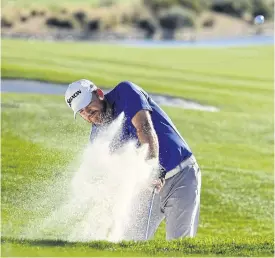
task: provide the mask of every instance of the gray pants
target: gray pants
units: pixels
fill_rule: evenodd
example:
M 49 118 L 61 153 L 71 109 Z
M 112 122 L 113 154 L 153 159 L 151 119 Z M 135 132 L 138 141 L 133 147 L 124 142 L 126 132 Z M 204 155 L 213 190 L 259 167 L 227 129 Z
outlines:
M 199 219 L 200 203 L 201 174 L 198 164 L 195 162 L 187 166 L 180 172 L 166 180 L 165 184 L 159 194 L 155 194 L 150 222 L 148 238 L 149 239 L 153 237 L 161 221 L 165 218 L 166 222 L 166 239 L 169 240 L 185 237 L 193 237 L 196 235 Z M 124 237 L 128 240 L 145 240 L 146 231 L 149 211 L 150 202 L 153 194 L 148 190 L 141 193 L 135 203 L 137 204 L 131 217 L 131 222 L 128 226 Z

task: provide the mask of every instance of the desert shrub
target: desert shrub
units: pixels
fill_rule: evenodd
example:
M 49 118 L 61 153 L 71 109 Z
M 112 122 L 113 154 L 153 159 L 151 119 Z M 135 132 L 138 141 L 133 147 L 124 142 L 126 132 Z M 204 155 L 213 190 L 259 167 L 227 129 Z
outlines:
M 202 22 L 202 26 L 206 28 L 210 28 L 213 27 L 215 22 L 213 18 L 208 18 L 206 19 Z
M 12 21 L 11 21 L 5 17 L 2 17 L 1 20 L 1 28 L 12 28 L 13 26 L 13 25 Z
M 60 11 L 61 14 L 68 14 L 68 10 L 66 8 L 62 8 Z
M 38 15 L 39 11 L 38 11 L 34 9 L 32 11 L 31 9 L 30 15 L 34 17 Z
M 108 29 L 116 27 L 120 25 L 121 24 L 122 10 L 116 6 L 113 6 L 108 8 L 109 11 L 106 12 L 102 14 L 102 17 L 100 17 L 102 21 L 103 28 L 107 28 Z
M 142 15 L 141 11 L 137 9 L 134 9 L 130 17 L 130 23 L 132 24 L 136 24 L 138 22 Z
M 149 7 L 152 12 L 154 13 L 158 13 L 162 10 L 172 8 L 170 7 L 178 6 L 178 5 L 185 8 L 191 9 L 191 11 L 193 11 L 197 13 L 200 13 L 205 10 L 209 9 L 211 2 L 211 0 L 143 0 L 144 4 L 148 7 Z
M 146 6 L 141 4 L 136 4 L 133 9 L 129 12 L 125 13 L 123 13 L 121 19 L 121 23 L 125 23 L 126 20 L 129 24 L 130 24 L 144 31 L 145 33 L 145 37 L 148 38 L 153 38 L 154 35 L 157 30 L 158 26 L 158 20 Z
M 210 7 L 210 4 L 211 2 L 207 0 L 179 0 L 179 4 L 183 7 L 188 8 L 197 13 L 200 13 L 206 10 Z
M 136 4 L 138 3 L 132 3 L 130 4 L 124 4 L 116 5 L 111 8 L 112 9 L 112 13 L 114 13 L 117 18 L 118 23 L 120 24 L 129 25 L 132 23 L 135 12 L 137 12 L 141 13 L 141 11 L 139 11 L 140 7 L 141 6 Z
M 241 17 L 247 12 L 251 13 L 253 8 L 253 4 L 251 0 L 241 0 L 235 1 L 237 0 L 222 0 L 224 1 L 216 0 L 212 0 L 212 3 L 210 7 L 213 11 L 223 13 L 237 17 Z
M 160 26 L 165 29 L 175 30 L 175 29 L 183 27 L 193 27 L 195 24 L 195 14 L 191 11 L 181 7 L 176 6 L 171 8 L 166 11 L 164 11 L 160 14 L 159 19 Z
M 91 32 L 99 31 L 101 26 L 101 23 L 99 18 L 95 18 L 97 19 L 92 19 L 88 21 L 86 27 L 87 25 L 87 30 Z
M 130 15 L 126 13 L 122 13 L 121 18 L 121 23 L 124 24 L 129 24 L 131 21 L 132 20 Z
M 63 19 L 65 20 L 61 19 L 60 19 L 56 17 L 51 17 L 46 20 L 46 25 L 50 27 L 55 27 L 61 29 L 73 29 L 73 23 L 69 20 Z
M 60 28 L 65 29 L 73 29 L 73 25 L 71 21 L 69 20 L 60 20 L 59 23 Z
M 176 6 L 162 12 L 159 17 L 159 23 L 163 33 L 163 39 L 174 39 L 176 30 L 181 28 L 184 27 L 191 27 L 195 26 L 195 14 L 191 11 L 187 9 L 180 7 Z
M 145 6 L 136 2 L 129 6 L 121 6 L 118 10 L 119 23 L 122 24 L 126 25 L 126 24 L 131 26 L 132 25 L 136 26 L 140 21 L 140 20 L 147 19 L 150 15 L 148 8 Z
M 23 15 L 21 16 L 20 17 L 20 21 L 23 23 L 27 21 L 29 17 L 24 15 Z
M 153 38 L 154 35 L 157 29 L 157 24 L 155 20 L 151 17 L 145 17 L 140 19 L 139 19 L 136 24 L 138 28 L 143 29 L 141 30 L 145 31 L 145 37 L 149 39 Z
M 274 17 L 274 3 L 273 1 L 263 0 L 253 0 L 253 7 L 252 14 L 253 16 L 260 15 L 264 15 L 266 19 L 270 19 Z
M 151 10 L 152 13 L 157 14 L 162 10 L 167 9 L 172 7 L 176 4 L 178 4 L 178 0 L 143 0 L 144 5 Z
M 86 13 L 83 11 L 75 11 L 77 12 L 73 13 L 74 18 L 81 24 L 84 24 L 86 17 Z
M 92 27 L 91 31 L 92 30 L 108 30 L 115 27 L 120 24 L 120 14 L 116 8 L 110 7 L 101 7 L 99 8 L 93 9 L 93 11 L 88 15 L 93 19 L 90 19 L 86 22 L 90 22 Z M 96 27 L 95 28 L 95 29 L 92 28 Z
M 42 17 L 46 15 L 46 11 L 44 10 L 40 10 L 38 13 L 39 16 L 43 16 Z
M 58 27 L 59 26 L 59 22 L 58 18 L 52 17 L 48 18 L 46 21 L 46 25 L 54 27 Z

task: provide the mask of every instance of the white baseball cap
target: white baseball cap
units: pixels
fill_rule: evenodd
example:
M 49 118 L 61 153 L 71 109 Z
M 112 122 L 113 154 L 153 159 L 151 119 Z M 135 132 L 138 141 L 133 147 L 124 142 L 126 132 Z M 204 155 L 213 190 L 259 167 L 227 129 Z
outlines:
M 74 118 L 76 118 L 76 114 L 82 109 L 89 105 L 92 100 L 92 92 L 96 90 L 97 89 L 96 85 L 92 82 L 86 79 L 82 79 L 69 84 L 69 85 L 65 93 L 65 102 L 67 103 L 68 107 L 72 108 L 72 109 L 74 113 Z

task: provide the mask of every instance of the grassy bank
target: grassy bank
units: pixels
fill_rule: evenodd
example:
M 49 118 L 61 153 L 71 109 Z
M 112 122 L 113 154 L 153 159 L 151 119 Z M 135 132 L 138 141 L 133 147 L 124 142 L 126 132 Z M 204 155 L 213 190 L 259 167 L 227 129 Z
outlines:
M 62 96 L 6 93 L 2 95 L 2 256 L 190 256 L 273 256 L 273 97 L 273 49 L 269 47 L 214 49 L 139 49 L 93 44 L 49 43 L 2 40 L 2 77 L 7 78 L 26 78 L 68 83 L 73 80 L 85 77 L 91 79 L 97 84 L 111 87 L 121 80 L 132 80 L 151 92 L 159 92 L 188 98 L 220 107 L 222 111 L 213 113 L 164 107 L 193 150 L 200 164 L 202 172 L 201 220 L 197 238 L 165 242 L 165 223 L 162 223 L 153 241 L 142 243 L 109 243 L 105 242 L 71 243 L 42 240 L 21 240 L 29 223 L 35 219 L 44 218 L 49 212 L 49 205 L 38 205 L 37 200 L 50 198 L 47 191 L 57 178 L 65 176 L 72 163 L 77 163 L 77 159 L 86 144 L 90 128 L 81 120 L 73 121 L 71 112 L 67 107 Z

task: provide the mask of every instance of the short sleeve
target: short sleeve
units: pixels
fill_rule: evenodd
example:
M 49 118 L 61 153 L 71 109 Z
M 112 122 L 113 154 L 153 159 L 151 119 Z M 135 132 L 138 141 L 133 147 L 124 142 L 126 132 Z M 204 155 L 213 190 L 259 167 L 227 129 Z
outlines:
M 128 81 L 120 83 L 117 87 L 120 99 L 120 101 L 122 101 L 124 106 L 123 111 L 124 109 L 125 116 L 131 120 L 140 110 L 145 110 L 152 111 L 152 108 L 149 103 L 147 99 L 146 93 L 139 87 L 133 83 L 131 82 L 126 82 Z

